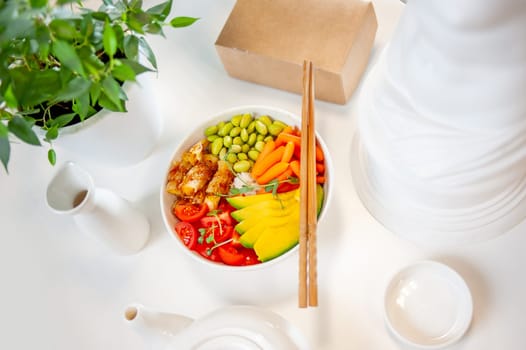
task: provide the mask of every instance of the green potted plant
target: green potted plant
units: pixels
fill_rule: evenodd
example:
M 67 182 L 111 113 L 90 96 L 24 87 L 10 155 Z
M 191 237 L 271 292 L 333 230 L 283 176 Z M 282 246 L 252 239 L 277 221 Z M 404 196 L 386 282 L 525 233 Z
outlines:
M 83 123 L 102 109 L 120 112 L 126 112 L 127 96 L 123 85 L 134 81 L 142 73 L 157 70 L 156 58 L 145 38 L 149 35 L 163 35 L 164 26 L 181 27 L 192 25 L 198 18 L 186 17 L 169 18 L 172 6 L 171 0 L 144 10 L 143 0 L 104 0 L 98 9 L 86 8 L 81 0 L 59 0 L 53 3 L 46 0 L 0 0 L 0 160 L 7 172 L 11 151 L 10 141 L 17 139 L 32 145 L 49 144 L 48 157 L 50 164 L 56 163 L 56 154 L 52 142 L 57 139 L 63 127 L 76 123 Z

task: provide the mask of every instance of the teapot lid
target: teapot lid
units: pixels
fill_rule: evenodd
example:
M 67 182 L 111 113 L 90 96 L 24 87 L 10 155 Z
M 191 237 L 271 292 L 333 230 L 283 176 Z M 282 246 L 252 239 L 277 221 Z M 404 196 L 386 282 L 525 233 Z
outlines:
M 282 317 L 270 311 L 251 306 L 238 306 L 223 307 L 193 322 L 170 343 L 169 349 L 214 350 L 301 350 L 309 348 L 305 339 L 301 333 Z

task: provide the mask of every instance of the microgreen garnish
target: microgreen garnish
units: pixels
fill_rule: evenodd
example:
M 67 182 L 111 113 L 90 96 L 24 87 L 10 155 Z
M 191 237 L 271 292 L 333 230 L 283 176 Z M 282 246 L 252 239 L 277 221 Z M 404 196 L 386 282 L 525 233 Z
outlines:
M 277 190 L 280 184 L 284 183 L 297 184 L 299 183 L 299 179 L 295 177 L 290 177 L 287 179 L 279 181 L 278 179 L 274 179 L 270 181 L 270 182 L 263 186 L 255 184 L 251 185 L 245 183 L 244 185 L 238 188 L 231 188 L 227 196 L 234 196 L 256 191 L 262 188 L 268 193 L 272 193 L 275 197 L 277 194 Z

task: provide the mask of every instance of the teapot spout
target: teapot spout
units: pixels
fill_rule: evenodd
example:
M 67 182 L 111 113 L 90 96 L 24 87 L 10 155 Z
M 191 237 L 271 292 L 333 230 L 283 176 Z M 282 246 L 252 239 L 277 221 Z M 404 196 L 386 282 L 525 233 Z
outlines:
M 138 332 L 147 337 L 153 337 L 162 343 L 168 343 L 175 336 L 185 328 L 189 326 L 193 321 L 192 319 L 181 315 L 170 313 L 155 311 L 138 304 L 133 304 L 126 307 L 124 314 L 126 322 L 133 326 Z

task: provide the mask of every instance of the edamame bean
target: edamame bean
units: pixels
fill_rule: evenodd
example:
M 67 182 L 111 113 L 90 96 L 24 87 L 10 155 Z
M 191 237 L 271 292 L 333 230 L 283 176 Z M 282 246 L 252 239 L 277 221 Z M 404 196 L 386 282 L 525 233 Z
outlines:
M 242 147 L 242 152 L 247 153 L 250 149 L 250 145 L 246 144 L 244 144 L 240 147 Z
M 249 136 L 248 132 L 246 128 L 242 128 L 244 129 L 241 129 L 240 136 L 243 142 L 247 142 L 249 138 Z
M 269 135 L 265 137 L 263 141 L 266 142 L 267 142 L 274 139 L 273 136 Z
M 233 138 L 233 144 L 236 145 L 242 145 L 243 143 L 242 139 L 240 138 L 242 137 L 236 136 L 237 137 Z
M 265 145 L 265 142 L 261 141 L 257 141 L 254 147 L 255 147 L 256 150 L 260 152 L 262 151 Z
M 247 160 L 248 158 L 247 154 L 242 152 L 243 153 L 238 153 L 237 156 L 239 160 Z
M 271 118 L 267 115 L 263 115 L 258 118 L 258 120 L 264 123 L 267 127 L 271 125 L 272 123 L 272 122 Z
M 252 115 L 249 113 L 245 113 L 247 114 L 243 114 L 242 118 L 241 118 L 239 126 L 242 128 L 247 128 L 252 120 Z
M 237 126 L 235 127 L 233 127 L 230 132 L 229 135 L 232 137 L 238 136 L 241 132 L 241 127 Z
M 256 120 L 255 123 L 255 128 L 258 133 L 262 135 L 267 135 L 268 131 L 267 127 L 262 121 L 258 120 Z
M 262 140 L 266 137 L 264 135 L 258 134 L 256 138 L 256 141 L 264 141 Z
M 230 135 L 228 135 L 223 138 L 223 143 L 225 147 L 229 148 L 232 144 L 233 139 L 232 138 Z
M 229 134 L 233 127 L 233 125 L 230 121 L 223 126 L 223 127 L 218 130 L 218 135 L 221 136 L 225 136 Z
M 234 144 L 230 147 L 230 151 L 234 153 L 238 153 L 242 151 L 242 149 L 241 145 L 235 144 Z
M 236 115 L 231 118 L 231 121 L 234 126 L 239 126 L 240 124 L 240 120 L 241 122 L 242 115 Z
M 223 138 L 218 137 L 212 142 L 210 151 L 211 151 L 212 154 L 217 155 L 218 155 L 221 150 L 223 146 Z
M 209 136 L 213 135 L 217 133 L 218 129 L 216 125 L 212 125 L 214 126 L 209 126 L 209 127 L 205 129 L 205 136 Z
M 233 164 L 237 161 L 237 157 L 236 154 L 232 153 L 228 153 L 226 156 L 226 160 L 230 163 Z
M 207 140 L 211 142 L 212 142 L 220 136 L 217 135 L 211 135 L 207 137 Z
M 283 127 L 277 124 L 274 123 L 268 126 L 268 130 L 271 135 L 276 136 L 283 130 Z
M 250 134 L 247 142 L 250 146 L 253 146 L 256 142 L 257 135 L 255 133 L 251 133 L 253 134 Z
M 234 172 L 235 171 L 239 173 L 243 172 L 247 172 L 250 168 L 250 162 L 246 160 L 241 160 L 237 162 L 233 165 Z
M 248 157 L 253 160 L 257 160 L 258 157 L 260 152 L 256 150 L 250 150 L 248 153 Z
M 220 160 L 224 160 L 227 153 L 227 148 L 225 147 L 223 147 L 219 153 L 218 157 L 219 157 Z
M 287 127 L 288 125 L 285 123 L 279 120 L 274 120 L 273 123 L 274 124 L 282 127 L 283 128 Z
M 249 134 L 254 132 L 255 128 L 255 121 L 251 121 L 247 127 L 247 131 Z

